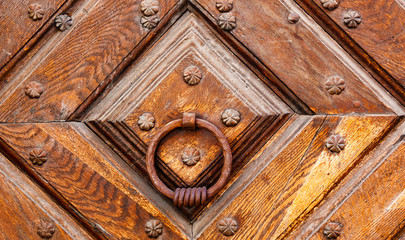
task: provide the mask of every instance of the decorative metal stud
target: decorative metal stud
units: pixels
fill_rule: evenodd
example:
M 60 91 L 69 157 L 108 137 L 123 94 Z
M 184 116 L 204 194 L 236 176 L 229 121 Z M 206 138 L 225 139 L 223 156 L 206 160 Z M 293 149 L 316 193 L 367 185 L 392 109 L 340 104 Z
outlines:
M 237 111 L 233 109 L 226 109 L 222 114 L 221 118 L 223 123 L 227 126 L 234 126 L 238 124 L 240 120 L 240 113 Z
M 224 13 L 220 14 L 219 18 L 218 19 L 218 23 L 221 28 L 226 31 L 230 31 L 234 29 L 236 26 L 236 17 L 232 15 L 232 13 L 227 12 L 229 13 Z
M 138 123 L 140 129 L 144 131 L 148 131 L 154 127 L 155 123 L 155 119 L 151 113 L 143 113 L 139 118 L 137 123 Z
M 70 28 L 73 24 L 73 19 L 69 16 L 66 14 L 60 14 L 62 15 L 58 15 L 55 19 L 55 24 L 57 28 L 61 31 L 65 31 L 70 29 Z
M 42 84 L 39 83 L 35 81 L 31 81 L 33 82 L 29 82 L 25 87 L 25 93 L 28 97 L 33 98 L 39 98 L 43 92 L 43 88 Z
M 140 9 L 142 13 L 146 16 L 151 16 L 156 14 L 159 10 L 159 2 L 156 0 L 143 0 L 140 5 Z
M 329 78 L 328 78 L 326 82 L 325 83 L 325 89 L 332 95 L 339 95 L 345 88 L 345 83 L 344 79 L 339 76 L 333 76 Z
M 145 231 L 149 238 L 156 238 L 160 236 L 163 232 L 163 224 L 158 220 L 154 219 L 149 221 L 145 224 Z
M 36 165 L 40 166 L 47 161 L 47 152 L 42 149 L 38 148 L 31 150 L 29 158 L 35 166 Z
M 322 5 L 325 9 L 332 10 L 336 9 L 339 5 L 339 0 L 321 0 Z
M 230 218 L 225 218 L 219 221 L 217 226 L 219 231 L 220 232 L 225 236 L 231 236 L 235 234 L 238 229 L 238 225 L 236 221 L 234 219 Z
M 53 223 L 51 222 L 40 220 L 40 222 L 37 229 L 37 233 L 41 238 L 48 239 L 52 237 L 55 232 L 55 227 Z
M 300 18 L 298 14 L 294 12 L 291 12 L 288 16 L 288 21 L 289 23 L 294 24 L 298 22 Z
M 324 228 L 323 233 L 326 239 L 336 239 L 341 235 L 342 227 L 340 223 L 334 222 L 329 222 Z
M 353 105 L 355 108 L 360 108 L 362 105 L 360 101 L 355 101 L 354 100 Z
M 159 22 L 159 18 L 155 15 L 151 15 L 153 16 L 142 16 L 140 21 L 143 27 L 145 28 L 152 29 L 156 27 Z
M 217 0 L 216 2 L 216 6 L 219 11 L 222 12 L 226 12 L 230 11 L 233 7 L 233 0 Z
M 328 149 L 332 152 L 338 153 L 342 150 L 343 150 L 345 146 L 345 142 L 344 138 L 339 135 L 332 135 L 327 139 L 325 144 Z
M 349 10 L 345 12 L 343 16 L 343 21 L 346 26 L 350 28 L 357 28 L 360 23 L 361 23 L 362 19 L 360 14 L 359 13 L 359 12 L 353 10 Z
M 42 19 L 44 14 L 44 10 L 43 10 L 42 6 L 37 3 L 34 3 L 30 5 L 28 11 L 29 17 L 33 19 L 34 21 Z
M 201 80 L 202 79 L 202 75 L 201 70 L 197 67 L 192 65 L 192 66 L 187 67 L 184 71 L 183 76 L 184 81 L 188 84 L 190 85 L 194 85 L 198 84 Z
M 196 149 L 191 147 L 188 147 L 184 149 L 181 155 L 182 160 L 184 164 L 188 166 L 192 166 L 196 164 L 201 159 L 201 155 L 200 151 Z

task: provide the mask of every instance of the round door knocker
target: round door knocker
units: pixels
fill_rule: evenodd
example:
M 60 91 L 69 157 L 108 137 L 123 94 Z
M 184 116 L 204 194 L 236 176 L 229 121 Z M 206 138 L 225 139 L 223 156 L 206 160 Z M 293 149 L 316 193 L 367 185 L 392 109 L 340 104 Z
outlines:
M 195 117 L 195 113 L 183 113 L 183 118 L 175 120 L 162 127 L 158 133 L 153 137 L 148 148 L 146 159 L 147 171 L 155 187 L 163 194 L 169 198 L 173 199 L 174 205 L 178 207 L 189 207 L 205 205 L 208 198 L 210 198 L 217 194 L 225 185 L 230 174 L 232 166 L 232 156 L 231 149 L 227 140 L 223 133 L 213 124 L 205 120 L 201 119 Z M 196 127 L 206 129 L 215 136 L 222 147 L 223 151 L 224 161 L 220 177 L 214 185 L 207 189 L 206 187 L 178 188 L 174 191 L 168 188 L 161 180 L 158 176 L 154 165 L 155 161 L 155 155 L 159 142 L 170 132 L 177 128 L 181 128 L 189 130 L 195 130 Z

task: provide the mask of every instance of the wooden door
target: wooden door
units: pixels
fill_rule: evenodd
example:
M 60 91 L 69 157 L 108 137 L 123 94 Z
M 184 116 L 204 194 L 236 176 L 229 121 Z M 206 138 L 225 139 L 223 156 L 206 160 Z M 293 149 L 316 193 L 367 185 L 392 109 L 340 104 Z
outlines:
M 379 239 L 405 239 L 405 2 L 401 0 L 198 0 L 0 0 L 0 239 L 241 239 Z

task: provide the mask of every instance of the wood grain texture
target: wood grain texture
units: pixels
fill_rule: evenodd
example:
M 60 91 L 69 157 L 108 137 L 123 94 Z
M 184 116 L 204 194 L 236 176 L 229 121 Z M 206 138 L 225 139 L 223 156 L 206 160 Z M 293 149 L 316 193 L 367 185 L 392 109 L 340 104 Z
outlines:
M 316 128 L 317 132 L 315 138 L 302 136 L 296 137 L 293 141 L 296 145 L 287 145 L 288 154 L 284 157 L 282 152 L 276 159 L 281 158 L 284 162 L 277 165 L 284 170 L 269 168 L 277 163 L 274 159 L 265 170 L 239 195 L 233 201 L 219 216 L 216 221 L 226 216 L 234 216 L 240 223 L 240 229 L 232 239 L 273 239 L 280 238 L 298 223 L 321 201 L 341 178 L 356 164 L 362 153 L 371 145 L 376 144 L 385 130 L 396 117 L 390 116 L 382 116 L 380 117 L 327 117 L 321 128 Z M 329 153 L 324 144 L 327 137 L 333 133 L 338 133 L 346 138 L 346 148 L 338 154 Z M 215 222 L 201 235 L 201 239 L 211 239 L 216 235 Z M 295 150 L 302 147 L 306 148 L 301 150 L 301 155 L 295 155 Z M 290 174 L 283 171 L 291 171 Z M 278 189 L 275 193 L 274 187 Z M 302 134 L 306 132 L 304 128 Z M 304 141 L 310 141 L 305 144 Z M 256 224 L 248 224 L 254 222 Z
M 404 134 L 394 146 L 393 150 L 380 167 L 363 183 L 359 187 L 342 206 L 338 208 L 328 220 L 341 223 L 343 226 L 343 230 L 340 239 L 351 239 L 355 240 L 359 239 L 398 239 L 394 237 L 400 229 L 399 227 L 404 226 L 405 222 L 405 192 L 404 188 L 405 170 L 405 158 L 404 154 L 405 148 Z M 315 235 L 309 239 L 324 239 L 322 232 L 323 228 Z
M 1 224 L 0 231 L 0 239 L 42 239 L 37 233 L 38 226 L 40 226 L 40 221 L 52 222 L 55 227 L 55 232 L 52 239 L 91 239 L 75 222 L 53 203 L 51 199 L 44 193 L 7 159 L 0 153 L 0 212 L 1 210 L 0 219 Z
M 352 1 L 341 1 L 338 8 L 333 11 L 324 10 L 352 39 L 371 56 L 399 82 L 405 89 L 405 58 L 404 54 L 405 48 L 405 30 L 403 27 L 405 24 L 405 8 L 401 5 L 399 1 L 393 0 L 383 0 L 379 1 L 365 0 L 356 0 Z M 342 18 L 343 14 L 350 8 L 360 13 L 362 21 L 357 28 L 350 29 L 343 23 Z M 319 0 L 311 3 L 321 5 Z
M 223 218 L 228 216 L 235 219 L 240 227 L 236 234 L 230 239 L 253 239 L 257 238 L 257 232 L 263 225 L 266 220 L 266 216 L 271 212 L 274 203 L 286 184 L 304 155 L 312 140 L 322 123 L 324 117 L 315 117 L 295 138 L 276 158 L 272 160 L 266 168 L 230 203 L 221 213 L 216 216 L 207 224 L 207 228 L 202 232 L 200 236 L 196 236 L 197 239 L 220 239 L 224 236 L 217 230 L 217 222 Z
M 321 32 L 316 34 L 306 25 L 312 22 L 292 24 L 288 23 L 287 19 L 290 9 L 286 8 L 279 0 L 265 1 L 236 1 L 231 13 L 237 18 L 237 27 L 230 33 L 255 55 L 309 107 L 313 111 L 318 114 L 325 113 L 329 114 L 358 113 L 387 113 L 391 112 L 389 105 L 374 93 L 370 89 L 363 76 L 355 74 L 351 66 L 347 67 L 329 48 L 317 34 L 325 34 Z M 325 82 L 330 76 L 339 75 L 345 79 L 346 89 L 339 95 L 330 95 L 325 89 Z M 216 20 L 219 15 L 214 2 L 206 0 L 200 0 L 199 2 Z M 353 101 L 359 101 L 363 105 L 359 108 L 353 106 Z M 261 17 L 251 18 L 257 15 Z
M 143 239 L 147 237 L 144 229 L 146 222 L 154 218 L 161 220 L 165 224 L 162 238 L 175 239 L 185 239 L 184 235 L 159 211 L 135 188 L 128 183 L 114 167 L 108 164 L 109 162 L 88 143 L 67 123 L 56 123 L 54 124 L 12 124 L 2 125 L 0 129 L 2 138 L 20 154 L 24 159 L 28 159 L 28 153 L 34 148 L 41 148 L 48 152 L 48 161 L 43 165 L 35 168 L 40 175 L 44 178 L 58 191 L 79 211 L 94 224 L 98 225 L 109 239 Z
M 252 155 L 265 142 L 290 115 L 292 111 L 245 65 L 217 39 L 213 32 L 194 14 L 186 11 L 182 17 L 152 46 L 138 62 L 131 65 L 121 78 L 119 83 L 82 120 L 105 137 L 110 144 L 123 155 L 129 163 L 141 168 L 141 172 L 145 172 L 144 155 L 150 140 L 162 127 L 171 121 L 181 118 L 183 112 L 195 112 L 198 118 L 207 120 L 219 128 L 226 137 L 232 148 L 234 158 L 233 162 L 235 172 L 250 159 L 245 156 Z M 160 169 L 164 173 L 170 172 L 176 176 L 167 176 L 175 187 L 202 186 L 212 184 L 220 171 L 221 163 L 221 149 L 214 136 L 205 130 L 187 131 L 179 129 L 169 134 L 159 145 L 157 155 L 166 169 Z M 203 156 L 194 167 L 184 165 L 180 157 L 184 147 L 197 147 Z M 184 70 L 190 66 L 198 66 L 203 78 L 197 85 L 188 85 L 183 78 Z M 221 120 L 221 115 L 227 109 L 234 109 L 240 113 L 240 120 L 236 126 L 228 127 Z M 138 119 L 144 113 L 152 114 L 155 120 L 154 127 L 146 131 L 139 128 Z
M 141 40 L 149 32 L 139 24 L 141 15 L 139 8 L 140 1 L 114 1 L 104 0 L 99 2 L 88 12 L 86 17 L 74 25 L 61 42 L 54 47 L 23 81 L 13 82 L 4 96 L 0 99 L 1 121 L 17 122 L 28 121 L 38 121 L 65 120 L 115 68 Z M 45 91 L 39 99 L 29 99 L 24 93 L 25 84 L 32 81 L 36 81 L 42 83 Z M 177 1 L 161 1 L 160 6 L 159 17 L 162 18 Z M 10 108 L 15 110 L 9 112 Z
M 36 1 L 28 0 L 17 0 L 13 1 L 1 1 L 0 4 L 0 56 L 0 70 L 17 52 L 48 20 L 54 13 L 66 0 L 53 0 L 49 1 L 41 0 Z M 41 5 L 44 13 L 42 19 L 34 21 L 29 16 L 28 11 L 29 7 L 33 2 Z

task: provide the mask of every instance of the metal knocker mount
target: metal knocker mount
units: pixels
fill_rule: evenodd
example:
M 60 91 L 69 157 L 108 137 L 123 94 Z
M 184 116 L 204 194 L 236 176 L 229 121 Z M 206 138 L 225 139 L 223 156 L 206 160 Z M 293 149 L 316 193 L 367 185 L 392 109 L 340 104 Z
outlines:
M 152 139 L 148 148 L 146 159 L 147 169 L 149 175 L 155 187 L 163 194 L 169 198 L 173 199 L 174 205 L 178 207 L 191 207 L 205 205 L 208 198 L 210 198 L 217 194 L 225 185 L 230 174 L 232 166 L 232 156 L 231 149 L 227 140 L 223 133 L 213 124 L 205 120 L 197 118 L 196 117 L 195 113 L 183 113 L 183 118 L 172 121 L 160 129 L 160 130 Z M 174 191 L 168 188 L 161 180 L 158 176 L 155 167 L 155 155 L 159 142 L 170 132 L 177 128 L 182 128 L 188 130 L 194 130 L 197 128 L 202 128 L 207 130 L 215 136 L 222 147 L 223 150 L 224 162 L 220 176 L 218 180 L 214 185 L 207 189 L 205 186 L 201 187 L 185 188 L 178 188 Z

